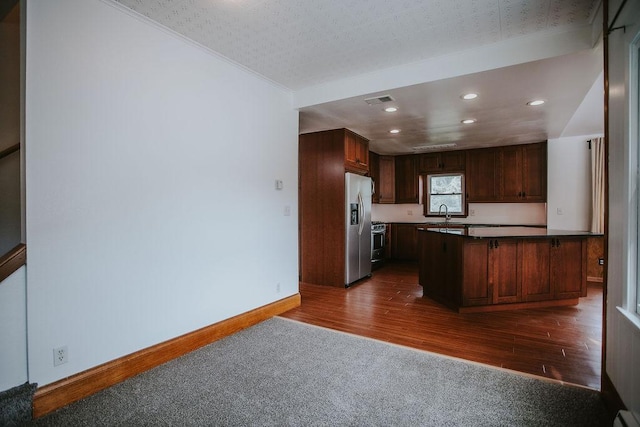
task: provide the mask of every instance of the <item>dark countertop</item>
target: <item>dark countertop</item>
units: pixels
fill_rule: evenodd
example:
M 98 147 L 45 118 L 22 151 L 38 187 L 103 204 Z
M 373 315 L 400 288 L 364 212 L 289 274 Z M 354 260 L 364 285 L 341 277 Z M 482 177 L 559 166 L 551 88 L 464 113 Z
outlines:
M 525 224 L 507 224 L 509 225 L 501 224 L 475 223 L 466 223 L 453 221 L 447 222 L 408 222 L 386 221 L 375 221 L 371 223 L 398 224 L 420 226 L 427 228 L 443 228 L 447 227 L 454 228 L 488 227 L 542 227 L 542 228 L 546 227 L 545 225 Z
M 602 234 L 585 231 L 563 230 L 559 230 L 549 229 L 545 227 L 527 226 L 489 226 L 487 227 L 477 226 L 460 228 L 436 227 L 424 227 L 418 228 L 419 231 L 434 232 L 460 235 L 464 237 L 476 239 L 491 238 L 533 238 L 538 237 L 542 238 L 565 237 L 581 237 L 602 236 Z

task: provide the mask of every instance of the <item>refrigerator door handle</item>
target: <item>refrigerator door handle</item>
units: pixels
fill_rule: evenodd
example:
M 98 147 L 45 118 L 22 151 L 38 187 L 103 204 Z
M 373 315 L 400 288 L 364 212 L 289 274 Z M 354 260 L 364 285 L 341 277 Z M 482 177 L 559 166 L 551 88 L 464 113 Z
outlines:
M 360 235 L 361 235 L 363 231 L 365 221 L 364 220 L 365 211 L 364 208 L 364 201 L 360 192 L 358 192 L 358 202 L 360 221 L 358 233 Z

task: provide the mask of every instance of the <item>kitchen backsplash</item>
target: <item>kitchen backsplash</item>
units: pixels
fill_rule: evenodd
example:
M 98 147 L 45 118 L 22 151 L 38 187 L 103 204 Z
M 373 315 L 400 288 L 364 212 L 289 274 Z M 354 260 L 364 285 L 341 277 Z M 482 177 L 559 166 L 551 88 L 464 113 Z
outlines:
M 453 217 L 452 222 L 479 224 L 534 225 L 547 225 L 546 203 L 469 203 L 469 216 L 462 218 Z M 442 218 L 431 217 L 427 218 L 423 216 L 423 206 L 418 204 L 372 204 L 372 221 L 403 223 L 441 222 Z

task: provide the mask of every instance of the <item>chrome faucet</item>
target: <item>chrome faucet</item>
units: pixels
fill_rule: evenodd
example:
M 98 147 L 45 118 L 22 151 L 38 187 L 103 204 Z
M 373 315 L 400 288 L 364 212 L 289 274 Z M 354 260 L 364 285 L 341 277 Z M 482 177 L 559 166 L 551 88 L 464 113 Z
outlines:
M 445 209 L 445 223 L 448 223 L 451 218 L 448 212 L 448 207 L 446 204 L 442 204 L 439 206 L 439 210 L 438 215 L 442 215 L 442 209 L 443 205 Z

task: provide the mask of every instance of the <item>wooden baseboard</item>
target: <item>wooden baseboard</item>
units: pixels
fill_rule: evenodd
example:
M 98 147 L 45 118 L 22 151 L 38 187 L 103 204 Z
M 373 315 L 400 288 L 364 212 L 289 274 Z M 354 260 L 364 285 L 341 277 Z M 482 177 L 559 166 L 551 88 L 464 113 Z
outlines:
M 625 410 L 627 409 L 607 373 L 603 371 L 601 378 L 601 396 L 609 413 L 613 419 L 619 410 Z
M 598 283 L 603 283 L 603 278 L 601 277 L 591 276 L 587 276 L 587 282 Z
M 33 417 L 37 418 L 47 414 L 67 405 L 125 380 L 227 336 L 299 306 L 301 301 L 300 293 L 294 295 L 186 334 L 153 346 L 108 362 L 72 376 L 42 387 L 36 391 L 33 404 Z

